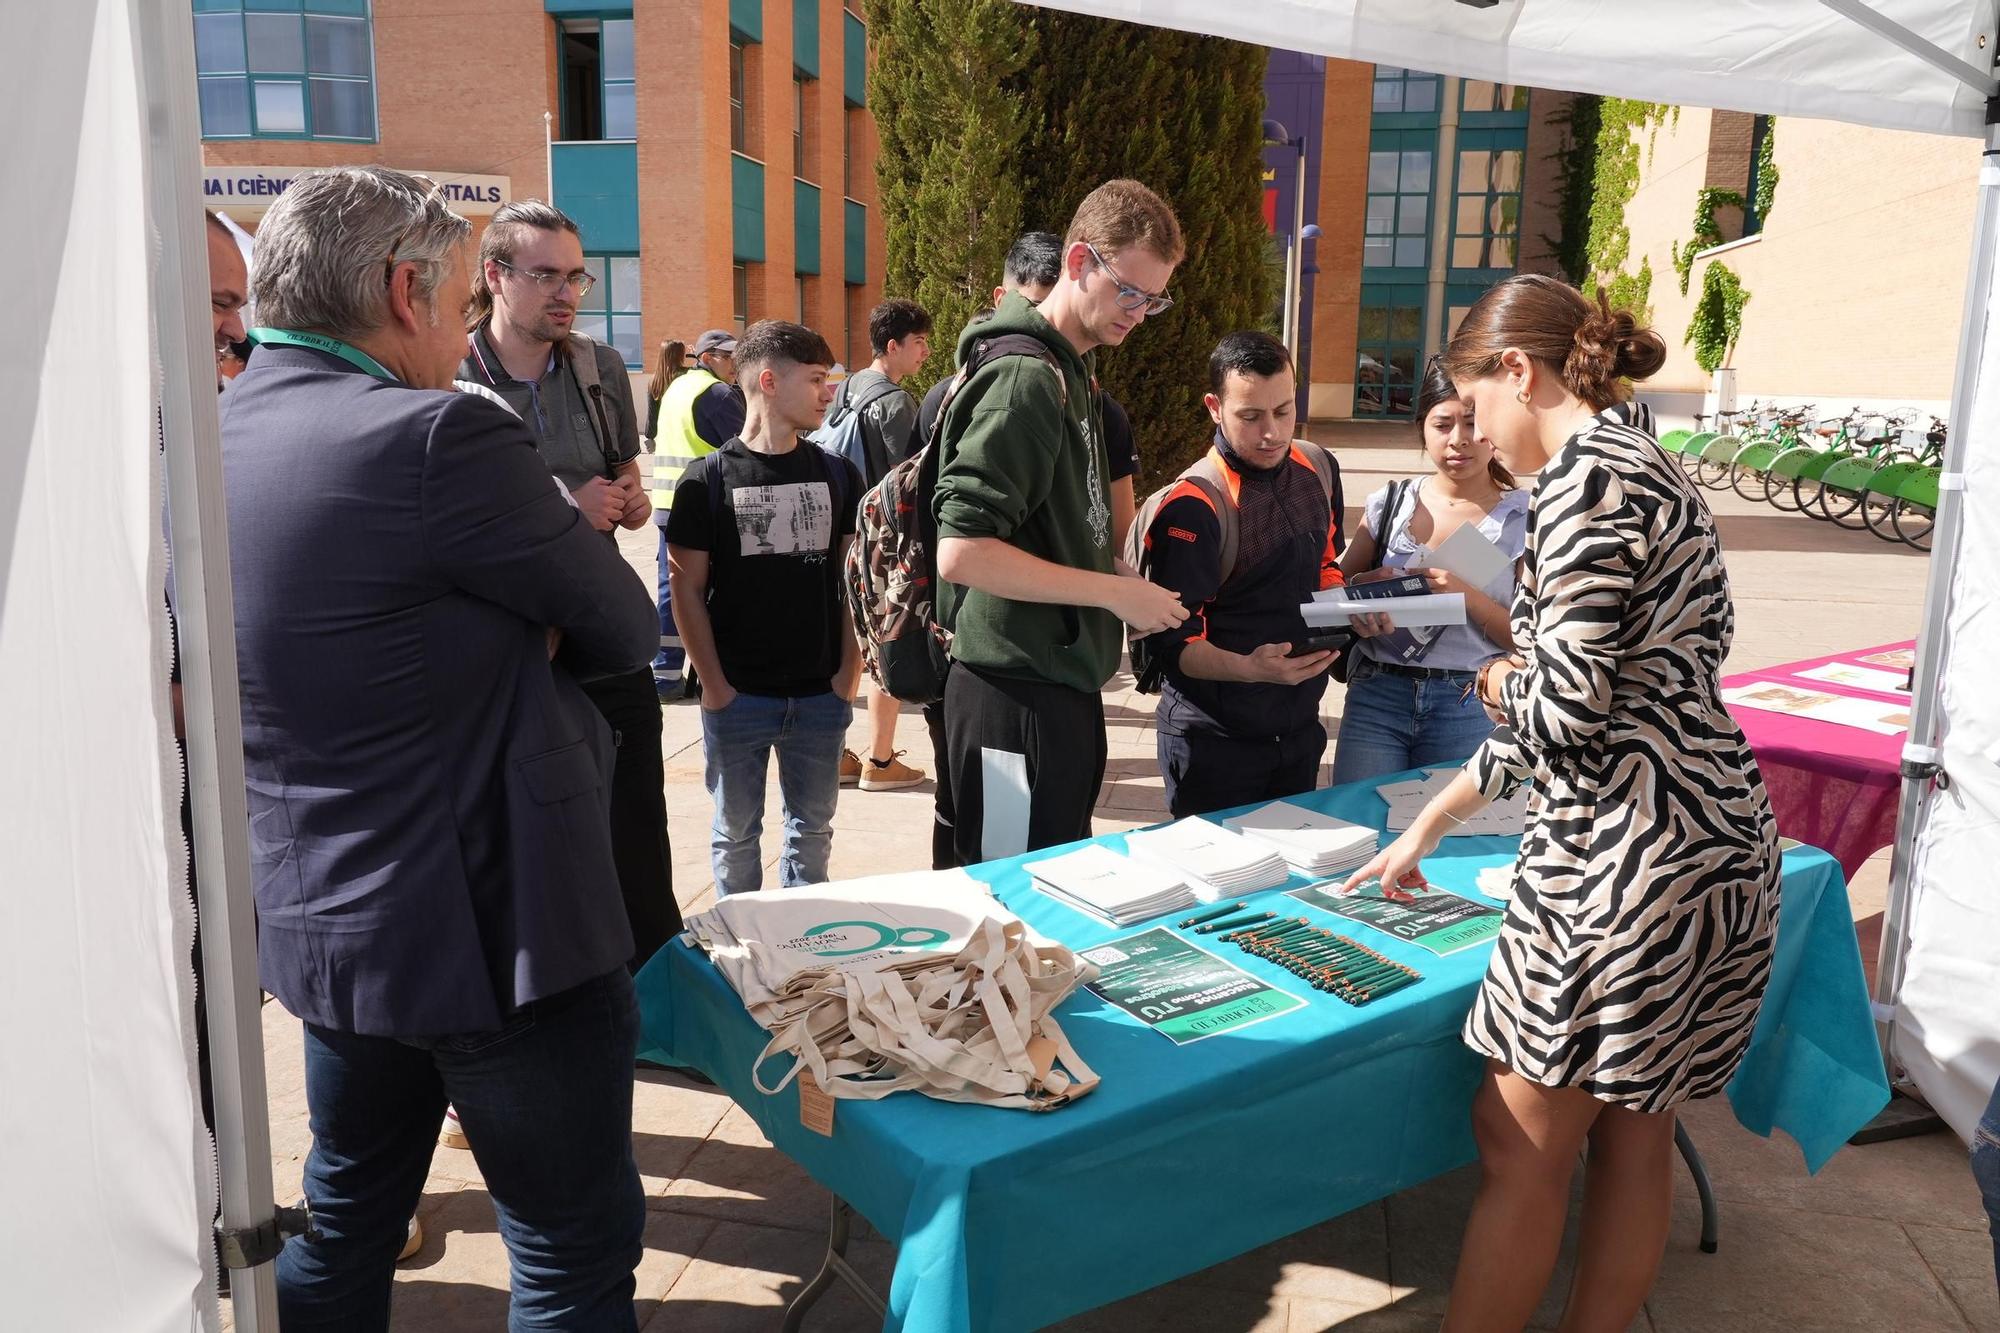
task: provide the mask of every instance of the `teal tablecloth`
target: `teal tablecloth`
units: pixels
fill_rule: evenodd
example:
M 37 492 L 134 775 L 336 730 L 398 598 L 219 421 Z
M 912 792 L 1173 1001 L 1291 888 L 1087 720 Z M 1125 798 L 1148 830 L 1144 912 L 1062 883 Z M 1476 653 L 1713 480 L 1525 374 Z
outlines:
M 1183 1276 L 1424 1181 L 1475 1159 L 1468 1110 L 1481 1065 L 1457 1035 L 1491 951 L 1486 945 L 1443 958 L 1311 909 L 1299 909 L 1420 970 L 1425 981 L 1358 1010 L 1226 945 L 1216 951 L 1309 1002 L 1303 1009 L 1181 1048 L 1085 991 L 1057 1010 L 1067 1034 L 1104 1082 L 1086 1099 L 1047 1115 L 953 1104 L 904 1093 L 874 1103 L 839 1101 L 831 1139 L 802 1127 L 794 1088 L 768 1098 L 753 1089 L 749 1069 L 766 1038 L 707 959 L 682 940 L 665 947 L 637 977 L 649 1053 L 702 1070 L 753 1116 L 774 1144 L 859 1211 L 899 1249 L 885 1328 L 924 1332 L 1031 1329 Z M 1785 1129 L 1814 1171 L 1888 1100 L 1842 873 L 1826 853 L 1799 847 L 1786 853 L 1776 965 L 1751 1049 L 1728 1094 L 1740 1122 L 1758 1134 Z M 1039 930 L 1082 950 L 1125 933 L 1034 891 L 1019 858 L 973 868 L 1003 902 Z M 1436 885 L 1473 896 L 1477 870 L 1513 859 L 1512 838 L 1451 838 L 1425 868 Z M 1387 809 L 1368 783 L 1292 798 L 1340 817 L 1381 824 Z M 1278 906 L 1277 889 L 1254 901 Z

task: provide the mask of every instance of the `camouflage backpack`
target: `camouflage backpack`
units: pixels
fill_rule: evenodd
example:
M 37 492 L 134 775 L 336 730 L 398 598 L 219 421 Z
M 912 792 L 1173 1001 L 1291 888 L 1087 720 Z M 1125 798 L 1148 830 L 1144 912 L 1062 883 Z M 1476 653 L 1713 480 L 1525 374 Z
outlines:
M 1043 343 L 1026 334 L 1009 334 L 977 342 L 949 385 L 923 447 L 887 472 L 860 500 L 856 536 L 844 564 L 846 594 L 867 672 L 887 693 L 901 701 L 928 704 L 942 697 L 951 643 L 950 631 L 936 619 L 936 522 L 932 507 L 947 420 L 955 397 L 983 366 L 1005 356 L 1035 356 L 1050 366 L 1068 399 L 1063 373 Z

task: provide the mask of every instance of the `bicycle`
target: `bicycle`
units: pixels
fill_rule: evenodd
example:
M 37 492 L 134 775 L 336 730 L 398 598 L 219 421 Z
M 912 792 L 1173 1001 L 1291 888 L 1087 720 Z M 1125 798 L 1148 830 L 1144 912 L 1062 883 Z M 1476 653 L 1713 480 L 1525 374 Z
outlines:
M 1785 415 L 1775 405 L 1763 407 L 1753 403 L 1750 441 L 1731 461 L 1728 479 L 1730 487 L 1742 498 L 1761 501 L 1768 500 L 1768 473 L 1774 459 L 1782 453 L 1803 443 L 1798 431 L 1799 417 Z

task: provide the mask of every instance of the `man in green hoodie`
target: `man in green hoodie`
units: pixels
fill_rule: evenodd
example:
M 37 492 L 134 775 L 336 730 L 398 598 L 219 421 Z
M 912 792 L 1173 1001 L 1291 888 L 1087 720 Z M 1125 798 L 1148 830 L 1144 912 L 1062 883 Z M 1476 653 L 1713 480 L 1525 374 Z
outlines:
M 1038 307 L 1010 294 L 989 321 L 968 328 L 959 341 L 961 363 L 979 340 L 1024 333 L 1044 344 L 1049 356 L 1001 356 L 990 361 L 960 390 L 947 409 L 934 507 L 938 528 L 939 614 L 955 636 L 944 702 L 947 765 L 956 803 L 955 842 L 960 862 L 968 864 L 1087 837 L 1107 755 L 1101 689 L 1118 667 L 1125 624 L 1145 635 L 1179 624 L 1187 615 L 1175 592 L 1141 578 L 1115 558 L 1105 448 L 1087 357 L 1099 346 L 1118 346 L 1145 318 L 1173 304 L 1163 292 L 1184 252 L 1178 220 L 1164 200 L 1136 181 L 1113 179 L 1086 197 L 1067 231 L 1058 283 Z

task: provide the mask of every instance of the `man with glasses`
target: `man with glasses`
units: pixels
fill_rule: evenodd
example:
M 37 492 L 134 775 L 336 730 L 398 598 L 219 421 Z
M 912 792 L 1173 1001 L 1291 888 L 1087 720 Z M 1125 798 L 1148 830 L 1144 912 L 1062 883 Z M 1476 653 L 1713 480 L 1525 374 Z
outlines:
M 467 351 L 458 378 L 494 391 L 521 417 L 550 471 L 570 492 L 590 524 L 615 548 L 613 528 L 642 529 L 653 512 L 639 475 L 639 424 L 622 355 L 616 349 L 574 331 L 578 305 L 597 280 L 584 266 L 579 227 L 562 211 L 540 200 L 522 200 L 498 210 L 484 234 L 467 314 Z M 612 730 L 618 754 L 610 790 L 612 842 L 635 949 L 630 962 L 634 971 L 681 928 L 672 886 L 659 705 L 649 667 L 590 683 L 586 691 Z
M 1116 563 L 1106 452 L 1088 357 L 1098 346 L 1118 346 L 1146 318 L 1173 304 L 1163 292 L 1184 253 L 1179 224 L 1169 205 L 1137 181 L 1113 180 L 1093 191 L 1081 204 L 1066 236 L 1056 285 L 1038 307 L 1009 294 L 989 321 L 969 326 L 960 339 L 959 363 L 973 362 L 979 343 L 1012 335 L 1041 346 L 1035 355 L 998 355 L 984 361 L 945 409 L 934 508 L 938 531 L 939 616 L 955 635 L 944 703 L 946 756 L 955 807 L 953 838 L 960 862 L 968 864 L 1086 837 L 1107 757 L 1101 689 L 1119 665 L 1122 622 L 1145 634 L 1179 624 L 1186 614 L 1176 595 Z

